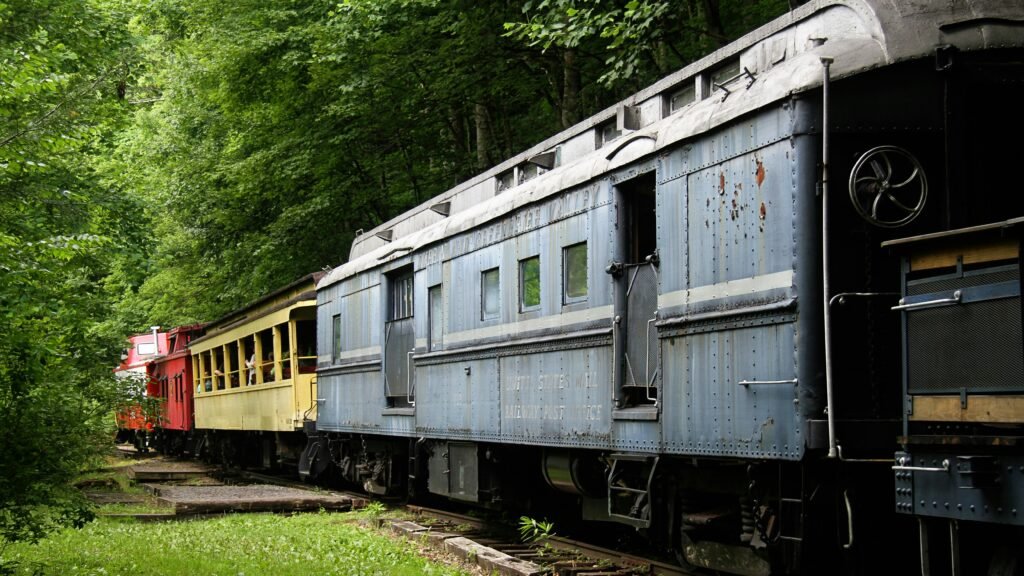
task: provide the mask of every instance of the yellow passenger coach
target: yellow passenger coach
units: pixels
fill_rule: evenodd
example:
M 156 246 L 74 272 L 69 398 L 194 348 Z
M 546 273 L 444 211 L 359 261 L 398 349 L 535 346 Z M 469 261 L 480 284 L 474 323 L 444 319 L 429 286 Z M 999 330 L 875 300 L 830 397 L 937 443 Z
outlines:
M 204 336 L 191 342 L 197 452 L 234 464 L 270 466 L 298 458 L 305 443 L 303 424 L 316 418 L 316 282 L 323 274 L 314 272 L 210 323 Z

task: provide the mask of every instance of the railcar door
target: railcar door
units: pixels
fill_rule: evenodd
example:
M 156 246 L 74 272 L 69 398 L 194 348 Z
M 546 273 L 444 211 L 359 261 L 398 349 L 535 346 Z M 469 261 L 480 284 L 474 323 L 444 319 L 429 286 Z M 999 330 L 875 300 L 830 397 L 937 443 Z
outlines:
M 412 376 L 409 364 L 409 356 L 415 345 L 415 335 L 413 321 L 413 276 L 412 267 L 407 267 L 386 276 L 387 314 L 384 338 L 385 342 L 383 365 L 388 408 L 408 407 L 412 405 Z
M 614 335 L 616 355 L 614 376 L 618 393 L 616 400 L 617 407 L 622 408 L 656 404 L 658 396 L 659 352 L 655 322 L 657 318 L 658 271 L 659 262 L 656 241 L 655 172 L 649 172 L 616 186 L 616 211 L 617 215 L 613 264 L 608 268 L 615 280 L 615 316 Z

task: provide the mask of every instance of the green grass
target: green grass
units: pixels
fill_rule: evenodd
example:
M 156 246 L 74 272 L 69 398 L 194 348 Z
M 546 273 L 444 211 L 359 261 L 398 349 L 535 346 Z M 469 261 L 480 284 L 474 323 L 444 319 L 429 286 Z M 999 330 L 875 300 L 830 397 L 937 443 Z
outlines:
M 172 507 L 155 504 L 147 501 L 146 502 L 128 503 L 111 503 L 99 505 L 94 508 L 94 513 L 100 516 L 107 515 L 133 515 L 174 514 L 174 510 Z
M 434 575 L 457 576 L 466 574 L 453 567 L 433 563 L 420 556 L 412 543 L 367 530 L 358 524 L 361 513 L 320 513 L 297 514 L 289 517 L 267 514 L 234 514 L 211 519 L 149 523 L 100 517 L 80 530 L 70 529 L 57 533 L 35 545 L 17 543 L 0 549 L 0 574 L 130 576 L 156 575 L 307 576 L 311 574 L 364 576 L 373 575 Z

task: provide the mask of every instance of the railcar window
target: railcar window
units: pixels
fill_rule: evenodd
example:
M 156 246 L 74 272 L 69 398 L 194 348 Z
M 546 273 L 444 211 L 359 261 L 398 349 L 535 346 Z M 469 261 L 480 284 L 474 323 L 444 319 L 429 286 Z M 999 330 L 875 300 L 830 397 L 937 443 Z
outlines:
M 499 290 L 500 280 L 498 268 L 493 268 L 482 272 L 481 286 L 482 286 L 482 300 L 481 304 L 482 312 L 482 319 L 485 320 L 498 317 L 500 313 L 500 303 Z
M 277 365 L 280 369 L 281 379 L 286 380 L 292 378 L 291 369 L 292 371 L 293 354 L 292 341 L 290 335 L 291 326 L 289 322 L 278 326 L 276 328 L 280 335 L 280 344 L 281 358 Z
M 563 284 L 564 288 L 563 299 L 566 304 L 584 301 L 588 295 L 588 284 L 587 243 L 574 244 L 563 249 Z
M 242 341 L 243 349 L 243 356 L 245 359 L 245 373 L 246 385 L 253 385 L 257 383 L 256 371 L 258 355 L 257 357 L 255 345 L 256 341 L 255 335 L 250 337 L 245 337 Z
M 443 302 L 442 297 L 442 286 L 438 285 L 428 289 L 428 312 L 429 336 L 428 349 L 431 351 L 439 349 L 442 339 Z
M 296 327 L 296 349 L 298 356 L 296 360 L 297 364 L 298 373 L 314 373 L 316 369 L 316 329 L 315 320 L 311 319 L 297 319 L 295 323 Z
M 225 345 L 225 371 L 228 376 L 230 388 L 234 388 L 239 387 L 240 383 L 238 357 L 238 344 L 236 340 Z
M 257 351 L 260 357 L 259 366 L 261 379 L 258 379 L 257 383 L 271 382 L 275 380 L 274 351 L 274 335 L 271 329 L 265 329 L 258 333 L 258 347 Z
M 536 164 L 528 163 L 524 163 L 517 168 L 518 174 L 519 174 L 518 183 L 522 183 L 532 179 L 547 171 Z
M 695 86 L 692 79 L 689 84 L 673 92 L 668 95 L 669 112 L 672 113 L 696 101 L 696 93 Z
M 520 261 L 520 310 L 525 312 L 539 308 L 541 302 L 540 283 L 540 260 L 539 256 L 535 256 Z
M 716 70 L 710 74 L 710 91 L 713 93 L 719 91 L 723 85 L 739 76 L 741 71 L 740 66 L 740 61 L 737 59 Z
M 339 363 L 342 349 L 341 322 L 341 315 L 337 314 L 332 317 L 332 339 L 333 343 L 332 352 L 332 363 Z
M 200 359 L 200 363 L 202 379 L 202 387 L 203 391 L 208 392 L 212 391 L 213 387 L 212 380 L 211 354 L 209 350 L 201 353 Z
M 617 127 L 616 121 L 614 119 L 601 125 L 596 130 L 596 146 L 598 149 L 602 147 L 607 143 L 617 138 L 621 135 L 621 131 Z
M 214 351 L 213 371 L 215 388 L 222 391 L 225 387 L 225 370 L 224 353 L 223 348 L 216 348 Z
M 515 184 L 514 169 L 511 169 L 497 176 L 497 192 L 499 193 L 512 188 Z
M 412 272 L 406 272 L 389 279 L 389 313 L 388 320 L 393 321 L 413 316 L 413 277 Z

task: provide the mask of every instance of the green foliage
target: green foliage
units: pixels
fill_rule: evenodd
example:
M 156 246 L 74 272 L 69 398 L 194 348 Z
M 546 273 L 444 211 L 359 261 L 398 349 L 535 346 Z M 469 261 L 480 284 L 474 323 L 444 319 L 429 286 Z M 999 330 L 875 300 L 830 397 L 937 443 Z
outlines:
M 162 523 L 127 522 L 101 518 L 78 530 L 68 530 L 54 535 L 34 546 L 12 545 L 0 555 L 0 566 L 18 564 L 17 574 L 30 574 L 35 569 L 47 574 L 110 574 L 189 575 L 199 573 L 210 575 L 284 576 L 316 574 L 345 576 L 384 575 L 461 575 L 459 570 L 430 562 L 420 556 L 412 543 L 367 531 L 350 521 L 347 513 L 309 513 L 289 516 L 266 514 L 227 515 L 213 519 Z
M 11 0 L 0 5 L 0 160 L 0 423 L 0 541 L 33 540 L 60 525 L 81 525 L 91 517 L 86 505 L 68 483 L 109 441 L 112 425 L 111 410 L 120 391 L 112 375 L 122 335 L 103 322 L 111 310 L 104 282 L 131 229 L 132 204 L 124 201 L 118 190 L 105 187 L 97 168 L 124 116 L 125 59 L 131 47 L 123 31 L 121 6 L 113 1 Z
M 520 538 L 527 543 L 533 543 L 542 542 L 554 535 L 554 523 L 545 520 L 541 521 L 527 516 L 521 516 L 519 522 L 519 528 Z
M 382 515 L 387 509 L 383 503 L 379 501 L 374 501 L 367 503 L 363 510 L 364 513 L 371 517 L 377 517 Z
M 641 83 L 686 62 L 784 9 L 784 0 L 622 0 L 495 2 L 411 0 L 6 0 L 0 8 L 0 306 L 0 539 L 34 539 L 55 526 L 86 521 L 89 513 L 67 484 L 111 436 L 112 410 L 133 399 L 111 373 L 126 334 L 148 328 L 209 321 L 305 274 L 344 262 L 355 231 L 372 227 L 468 178 L 614 102 Z M 582 259 L 571 269 L 576 278 L 586 270 Z M 529 22 L 503 27 L 525 15 Z
M 607 106 L 615 96 L 595 87 L 582 87 L 572 99 L 565 97 L 561 62 L 503 36 L 502 23 L 517 16 L 518 6 L 498 2 L 374 0 L 324 1 L 250 0 L 228 3 L 201 0 L 186 2 L 140 3 L 134 25 L 149 71 L 141 80 L 156 94 L 136 112 L 133 125 L 120 136 L 112 171 L 120 187 L 136 187 L 145 198 L 152 218 L 150 271 L 138 290 L 127 290 L 118 315 L 140 327 L 208 321 L 302 275 L 344 262 L 355 230 L 369 228 L 545 138 L 562 126 L 567 107 L 574 118 Z
M 604 54 L 604 68 L 597 82 L 609 87 L 629 82 L 635 85 L 645 85 L 665 74 L 697 59 L 785 11 L 790 4 L 787 0 L 561 0 L 529 0 L 522 5 L 526 21 L 506 22 L 506 34 L 531 46 L 538 46 L 546 51 L 552 48 L 575 49 L 594 54 Z

